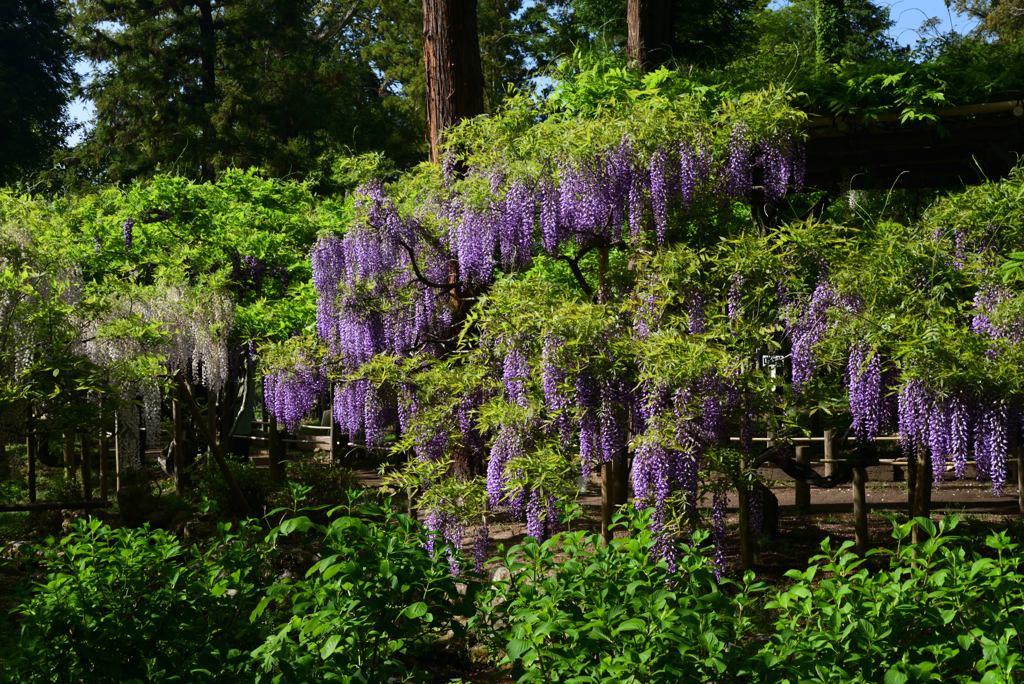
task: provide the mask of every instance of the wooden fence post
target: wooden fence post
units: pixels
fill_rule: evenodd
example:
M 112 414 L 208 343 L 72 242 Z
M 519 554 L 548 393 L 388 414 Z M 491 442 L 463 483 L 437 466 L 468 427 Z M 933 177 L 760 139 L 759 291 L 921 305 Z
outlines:
M 834 475 L 837 470 L 837 465 L 834 461 L 834 453 L 833 442 L 834 432 L 832 429 L 824 430 L 824 440 L 823 438 L 824 453 L 823 457 L 825 461 L 824 473 L 826 477 Z
M 92 501 L 92 465 L 90 455 L 89 435 L 87 431 L 83 431 L 80 438 L 81 446 L 81 464 L 84 500 L 87 501 Z
M 867 520 L 868 505 L 867 507 L 865 486 L 867 478 L 866 468 L 857 467 L 853 469 L 853 511 L 855 527 L 855 546 L 857 554 L 863 557 L 867 552 L 869 542 Z

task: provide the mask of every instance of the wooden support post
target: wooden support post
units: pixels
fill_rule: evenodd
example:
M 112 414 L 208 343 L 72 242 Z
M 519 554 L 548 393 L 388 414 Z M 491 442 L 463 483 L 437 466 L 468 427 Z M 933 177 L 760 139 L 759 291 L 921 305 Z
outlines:
M 185 490 L 184 453 L 184 440 L 183 419 L 181 403 L 181 391 L 179 387 L 175 386 L 172 393 L 173 451 L 173 459 L 176 495 L 180 497 L 184 496 Z
M 269 466 L 269 474 L 272 481 L 278 482 L 283 479 L 284 474 L 279 451 L 281 443 L 280 436 L 278 431 L 276 417 L 271 413 L 268 418 L 268 444 Z
M 329 435 L 330 441 L 330 454 L 332 464 L 337 465 L 342 455 L 342 448 L 340 443 L 341 429 L 339 423 L 333 419 L 333 412 L 330 419 L 330 431 Z
M 802 512 L 808 512 L 810 508 L 811 498 L 810 485 L 800 481 L 795 481 L 795 505 L 798 510 Z M 807 448 L 803 446 L 794 446 L 795 461 L 802 464 L 808 464 Z
M 601 527 L 602 541 L 604 546 L 609 545 L 614 537 L 611 528 L 614 505 L 614 464 L 610 461 L 605 463 L 601 467 L 601 512 L 602 518 Z
M 837 469 L 837 465 L 834 461 L 834 449 L 833 444 L 834 430 L 829 429 L 824 431 L 824 438 L 823 442 L 824 448 L 824 475 L 827 477 L 834 475 Z
M 99 470 L 100 486 L 99 497 L 105 502 L 108 498 L 109 490 L 108 486 L 109 480 L 109 446 L 107 432 L 101 421 L 101 425 L 99 439 Z
M 916 457 L 912 456 L 907 458 L 907 480 L 908 502 L 907 510 L 908 518 L 911 519 L 914 517 L 915 505 L 915 498 L 917 483 L 917 462 Z
M 853 469 L 853 511 L 855 527 L 855 546 L 857 554 L 864 557 L 868 549 L 869 541 L 867 520 L 868 508 L 865 488 L 867 477 L 866 468 L 858 467 Z
M 36 503 L 36 457 L 37 439 L 34 432 L 30 432 L 27 439 L 27 462 L 28 473 L 27 471 L 29 494 L 29 503 Z
M 235 504 L 246 517 L 252 517 L 248 504 L 222 454 L 213 431 L 204 419 L 202 413 L 184 382 L 180 374 L 175 375 L 181 395 L 185 400 L 197 423 L 204 437 L 208 442 L 212 453 L 228 486 Z
M 75 436 L 73 432 L 63 434 L 64 443 L 63 447 L 65 466 L 66 466 L 68 478 L 73 481 L 76 476 L 76 471 Z
M 1024 446 L 1018 441 L 1015 451 L 1016 451 L 1017 480 L 1018 482 L 1018 492 L 1019 512 L 1024 517 Z
M 82 432 L 80 437 L 81 447 L 81 464 L 84 501 L 92 501 L 92 465 L 90 453 L 90 448 L 88 432 Z
M 930 508 L 931 492 L 933 485 L 933 480 L 931 461 L 929 453 L 922 449 L 917 455 L 916 478 L 913 517 L 930 517 Z M 912 543 L 923 543 L 928 537 L 926 531 L 916 524 L 912 529 Z
M 120 430 L 121 426 L 115 415 L 114 430 L 112 434 L 114 445 L 115 494 L 121 490 L 121 474 L 125 466 L 124 459 L 122 453 L 122 445 L 123 439 L 117 434 Z

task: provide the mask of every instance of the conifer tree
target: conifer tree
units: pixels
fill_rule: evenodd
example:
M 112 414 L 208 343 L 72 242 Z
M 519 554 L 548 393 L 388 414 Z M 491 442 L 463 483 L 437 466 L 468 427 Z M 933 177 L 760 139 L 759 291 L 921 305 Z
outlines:
M 65 32 L 65 19 L 56 0 L 6 0 L 0 4 L 0 153 L 0 185 L 19 179 L 39 167 L 49 155 L 52 148 L 61 144 L 70 130 L 65 117 L 72 84 L 76 81 L 69 37 Z
M 86 0 L 79 5 L 73 21 L 79 47 L 97 70 L 82 92 L 96 107 L 96 126 L 82 147 L 82 156 L 104 167 L 108 178 L 119 182 L 165 170 L 208 180 L 225 168 L 257 166 L 279 176 L 303 176 L 313 169 L 319 156 L 333 148 L 378 149 L 387 143 L 389 133 L 374 72 L 354 54 L 347 52 L 345 30 L 356 14 L 333 9 L 322 11 L 314 0 L 227 0 L 215 3 L 209 0 Z

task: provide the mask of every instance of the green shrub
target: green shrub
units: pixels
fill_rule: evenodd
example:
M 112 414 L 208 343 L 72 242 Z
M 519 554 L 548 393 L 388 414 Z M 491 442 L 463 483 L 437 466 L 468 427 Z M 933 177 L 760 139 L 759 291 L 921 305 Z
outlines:
M 794 583 L 762 605 L 759 596 L 765 589 L 748 572 L 741 584 L 726 581 L 716 586 L 710 564 L 699 548 L 703 533 L 695 534 L 696 545 L 678 548 L 678 573 L 647 560 L 657 541 L 646 528 L 647 512 L 634 516 L 632 536 L 602 548 L 597 535 L 565 534 L 540 544 L 530 537 L 504 557 L 512 577 L 481 594 L 479 614 L 471 623 L 499 645 L 520 681 L 591 683 L 663 682 L 884 683 L 950 682 L 1008 684 L 1024 682 L 1024 554 L 1004 531 L 987 536 L 984 553 L 965 551 L 964 540 L 949 536 L 957 521 L 948 518 L 938 531 L 928 519 L 916 519 L 933 537 L 922 545 L 902 545 L 914 522 L 896 526 L 893 534 L 902 544 L 896 552 L 877 550 L 871 554 L 890 554 L 889 568 L 872 573 L 846 542 L 834 551 L 827 539 L 807 570 L 787 573 Z M 776 616 L 770 635 L 758 634 L 765 608 Z
M 461 636 L 465 630 L 455 617 L 472 615 L 476 585 L 470 583 L 465 595 L 460 595 L 446 563 L 435 562 L 424 547 L 426 539 L 413 519 L 378 506 L 363 506 L 358 516 L 335 517 L 327 526 L 317 525 L 305 517 L 289 518 L 271 533 L 271 538 L 311 530 L 323 531 L 322 559 L 311 568 L 306 579 L 273 587 L 254 613 L 256 619 L 273 603 L 284 619 L 277 631 L 252 655 L 260 661 L 256 680 L 301 684 L 324 680 L 359 684 L 407 680 L 413 674 L 403 658 L 409 646 L 421 642 L 431 631 L 451 629 Z
M 750 619 L 744 612 L 764 586 L 751 584 L 752 573 L 733 599 L 715 581 L 713 568 L 698 546 L 707 534 L 699 531 L 695 537 L 698 547 L 681 546 L 677 560 L 678 572 L 672 573 L 666 563 L 650 561 L 658 540 L 650 531 L 648 510 L 631 518 L 632 537 L 614 539 L 610 545 L 602 548 L 599 536 L 582 532 L 559 535 L 540 544 L 531 537 L 508 550 L 503 561 L 510 572 L 510 578 L 481 593 L 480 613 L 471 623 L 497 642 L 520 682 L 701 682 L 718 680 L 723 673 L 741 671 L 748 650 L 741 645 L 741 636 L 750 631 Z
M 21 683 L 44 682 L 219 682 L 252 681 L 244 676 L 250 651 L 263 641 L 263 623 L 250 621 L 250 615 L 262 594 L 260 546 L 253 544 L 253 529 L 244 525 L 236 535 L 222 524 L 217 545 L 209 550 L 184 549 L 174 537 L 161 530 L 122 528 L 114 531 L 95 519 L 76 521 L 70 534 L 58 543 L 51 539 L 33 550 L 41 556 L 46 578 L 12 616 L 21 624 L 18 648 L 6 668 L 10 681 Z
M 853 542 L 846 542 L 834 551 L 826 540 L 822 545 L 823 554 L 811 559 L 811 566 L 804 572 L 793 570 L 786 574 L 796 582 L 791 586 L 766 607 L 779 611 L 775 635 L 759 656 L 761 667 L 772 675 L 759 677 L 760 681 L 883 682 L 890 684 L 913 682 L 977 682 L 989 684 L 1024 682 L 1024 555 L 1003 531 L 986 537 L 987 554 L 969 553 L 949 533 L 956 525 L 956 518 L 946 518 L 938 531 L 928 519 L 917 520 L 933 537 L 921 545 L 901 545 L 896 552 L 877 550 L 872 553 L 891 555 L 889 568 L 872 574 L 865 566 L 865 561 L 849 551 Z M 909 535 L 913 522 L 895 526 L 893 537 L 902 541 Z

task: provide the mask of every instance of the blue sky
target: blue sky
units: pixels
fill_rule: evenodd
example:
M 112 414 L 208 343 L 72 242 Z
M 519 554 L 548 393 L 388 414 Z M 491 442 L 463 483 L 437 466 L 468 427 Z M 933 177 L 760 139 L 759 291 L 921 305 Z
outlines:
M 953 29 L 961 33 L 967 33 L 975 25 L 965 17 L 958 16 L 947 9 L 943 0 L 875 0 L 876 4 L 882 6 L 889 6 L 892 18 L 897 22 L 892 33 L 899 42 L 905 45 L 914 45 L 922 35 L 919 30 L 922 24 L 931 17 L 936 17 L 940 20 L 939 31 L 944 32 Z M 93 115 L 93 109 L 83 100 L 75 100 L 70 109 L 70 113 L 73 118 L 88 123 Z M 773 0 L 772 6 L 785 6 L 786 0 Z M 88 71 L 86 63 L 82 63 L 78 69 L 84 74 Z M 69 137 L 69 143 L 73 143 L 80 139 L 80 135 Z
M 918 30 L 924 21 L 932 17 L 940 18 L 941 23 L 939 30 L 944 33 L 952 29 L 960 33 L 968 33 L 977 23 L 965 17 L 960 16 L 947 9 L 943 0 L 894 0 L 885 2 L 876 2 L 877 5 L 890 7 L 890 16 L 896 21 L 893 34 L 902 44 L 913 45 L 918 40 L 919 34 Z

